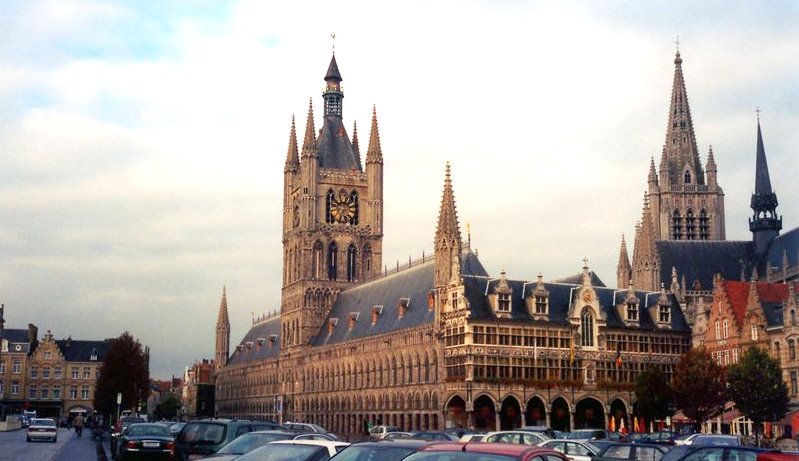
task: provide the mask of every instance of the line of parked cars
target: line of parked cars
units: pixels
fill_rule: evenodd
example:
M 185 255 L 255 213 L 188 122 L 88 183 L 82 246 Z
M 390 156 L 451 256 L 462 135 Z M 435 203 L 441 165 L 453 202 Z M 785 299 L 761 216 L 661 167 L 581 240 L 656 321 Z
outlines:
M 747 447 L 739 437 L 699 434 L 689 438 L 668 431 L 646 434 L 623 435 L 598 429 L 576 430 L 569 433 L 562 433 L 539 427 L 484 433 L 462 429 L 409 432 L 385 425 L 369 432 L 373 441 L 350 444 L 339 440 L 321 426 L 305 423 L 286 423 L 281 425 L 270 421 L 223 419 L 206 419 L 180 423 L 146 423 L 128 418 L 120 420 L 112 438 L 112 456 L 119 461 L 130 461 L 134 459 L 182 461 L 205 459 L 216 461 L 325 461 L 333 457 L 335 461 L 569 461 L 799 461 L 799 454 Z

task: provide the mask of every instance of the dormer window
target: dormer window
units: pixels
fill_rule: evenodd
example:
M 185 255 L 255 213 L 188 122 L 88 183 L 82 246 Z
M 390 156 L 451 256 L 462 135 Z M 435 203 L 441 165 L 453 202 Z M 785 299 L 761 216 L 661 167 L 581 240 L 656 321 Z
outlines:
M 658 319 L 660 323 L 670 323 L 671 317 L 671 309 L 669 305 L 661 305 L 659 308 L 659 319 Z
M 757 341 L 758 339 L 758 328 L 756 324 L 754 322 L 751 326 L 751 335 L 752 341 Z
M 97 361 L 98 359 L 98 353 L 96 348 L 93 348 L 91 352 L 90 359 L 90 361 Z
M 511 293 L 498 293 L 498 304 L 497 308 L 499 312 L 510 312 L 511 308 Z
M 452 310 L 457 310 L 458 308 L 458 295 L 456 292 L 452 292 L 454 293 L 451 293 L 451 302 Z
M 44 351 L 44 359 L 46 360 L 50 360 L 51 358 L 51 353 L 50 351 L 46 351 L 45 353 Z
M 633 302 L 628 302 L 626 305 L 627 320 L 630 321 L 638 321 L 638 308 L 637 303 Z
M 534 297 L 535 309 L 534 314 L 548 314 L 548 297 L 544 295 L 535 295 Z

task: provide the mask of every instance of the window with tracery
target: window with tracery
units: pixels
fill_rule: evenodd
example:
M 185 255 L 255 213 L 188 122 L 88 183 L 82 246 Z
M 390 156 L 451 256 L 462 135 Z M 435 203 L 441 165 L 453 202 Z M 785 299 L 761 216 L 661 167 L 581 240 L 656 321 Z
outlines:
M 710 238 L 709 229 L 709 218 L 706 210 L 702 209 L 699 216 L 699 236 L 700 240 L 707 240 Z
M 325 222 L 330 223 L 334 222 L 332 212 L 333 204 L 335 199 L 335 195 L 334 190 L 330 189 L 327 193 L 326 200 Z
M 351 282 L 356 280 L 357 276 L 356 272 L 357 250 L 354 244 L 350 244 L 347 251 L 347 281 Z
M 675 240 L 680 240 L 682 237 L 682 218 L 679 210 L 674 210 L 672 217 L 672 238 Z
M 587 347 L 594 347 L 594 318 L 592 310 L 588 307 L 583 309 L 581 317 L 581 328 L 582 332 L 581 337 L 581 345 Z
M 337 265 L 338 249 L 337 245 L 334 241 L 329 244 L 328 249 L 327 261 L 328 265 L 328 280 L 334 281 L 337 280 Z
M 685 224 L 685 235 L 687 240 L 694 240 L 696 237 L 696 218 L 694 214 L 693 210 L 689 209 L 686 213 Z

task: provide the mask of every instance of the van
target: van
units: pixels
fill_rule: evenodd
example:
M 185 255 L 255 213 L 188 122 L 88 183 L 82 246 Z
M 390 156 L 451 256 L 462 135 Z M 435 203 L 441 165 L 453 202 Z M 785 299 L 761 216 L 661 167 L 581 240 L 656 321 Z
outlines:
M 263 430 L 285 430 L 283 426 L 270 421 L 218 419 L 204 419 L 189 421 L 181 430 L 175 439 L 176 453 L 175 457 L 177 461 L 185 461 L 207 457 L 212 454 L 216 453 L 219 449 L 239 436 L 246 433 Z
M 400 431 L 399 427 L 393 426 L 379 425 L 372 427 L 369 431 L 370 437 L 377 439 L 383 439 L 387 433 Z

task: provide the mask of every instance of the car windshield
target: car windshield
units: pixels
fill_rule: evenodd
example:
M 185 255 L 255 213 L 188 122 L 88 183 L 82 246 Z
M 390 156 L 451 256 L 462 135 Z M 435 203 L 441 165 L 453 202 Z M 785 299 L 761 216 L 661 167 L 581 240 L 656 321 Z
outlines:
M 380 447 L 372 446 L 360 446 L 354 445 L 344 449 L 334 457 L 335 461 L 398 461 L 403 459 L 410 454 L 415 452 L 415 449 L 407 447 L 384 446 Z
M 292 436 L 288 434 L 270 433 L 249 433 L 240 436 L 219 450 L 217 453 L 222 454 L 232 454 L 239 455 L 247 453 L 268 443 L 273 441 L 290 439 Z
M 224 440 L 226 432 L 226 426 L 220 423 L 204 422 L 190 422 L 184 427 L 179 436 L 181 441 L 197 444 L 201 444 L 212 445 L 220 443 Z
M 417 452 L 404 459 L 403 461 L 472 461 L 476 460 L 483 461 L 509 461 L 518 459 L 514 456 L 508 455 L 469 452 L 453 451 L 446 451 L 444 452 Z
M 136 424 L 129 427 L 126 434 L 130 437 L 139 436 L 157 436 L 170 437 L 171 435 L 169 431 L 166 427 L 159 425 L 140 424 Z
M 593 430 L 577 430 L 567 434 L 565 438 L 570 439 L 590 439 L 596 436 L 597 431 Z
M 238 461 L 322 461 L 328 459 L 327 449 L 323 447 L 308 445 L 292 445 L 268 444 L 243 455 L 235 460 Z
M 30 425 L 35 426 L 45 426 L 54 427 L 56 426 L 55 421 L 51 419 L 39 418 L 35 418 L 31 420 Z

